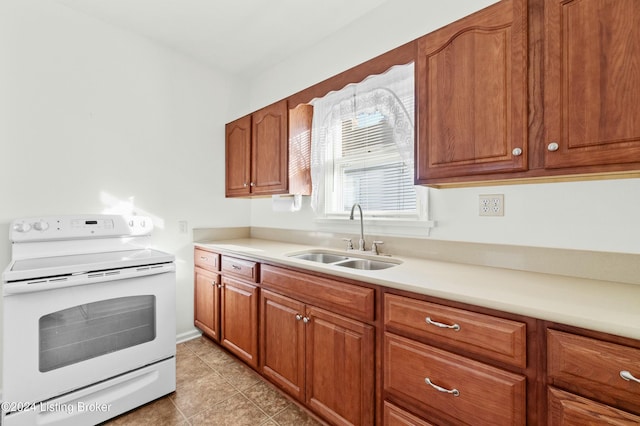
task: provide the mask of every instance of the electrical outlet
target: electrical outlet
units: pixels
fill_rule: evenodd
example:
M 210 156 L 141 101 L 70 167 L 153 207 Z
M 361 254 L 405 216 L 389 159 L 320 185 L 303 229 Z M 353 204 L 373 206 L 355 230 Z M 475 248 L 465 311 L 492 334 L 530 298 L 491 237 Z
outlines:
M 487 194 L 483 195 L 479 195 L 479 216 L 504 216 L 504 194 Z

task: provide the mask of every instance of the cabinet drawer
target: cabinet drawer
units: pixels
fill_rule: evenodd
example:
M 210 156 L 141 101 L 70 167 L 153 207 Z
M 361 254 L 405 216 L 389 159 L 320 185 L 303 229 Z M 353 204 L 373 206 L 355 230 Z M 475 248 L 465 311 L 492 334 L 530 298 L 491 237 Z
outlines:
M 389 333 L 385 333 L 384 354 L 384 389 L 387 394 L 400 398 L 426 412 L 432 412 L 453 422 L 471 425 L 524 425 L 526 421 L 526 378 L 488 365 Z M 434 385 L 427 384 L 427 379 L 431 381 Z M 442 387 L 439 391 L 435 386 Z
M 370 321 L 374 320 L 374 309 L 375 293 L 372 289 L 325 278 L 318 277 L 263 264 L 261 275 L 261 284 L 265 287 L 286 294 L 293 295 L 296 299 L 322 307 L 347 316 Z
M 435 426 L 409 413 L 386 401 L 384 403 L 384 425 L 387 426 Z
M 621 377 L 621 372 L 626 371 L 640 379 L 640 349 L 625 346 L 606 342 L 569 333 L 547 329 L 548 360 L 547 367 L 550 384 L 567 389 L 575 393 L 640 414 L 640 383 L 632 380 L 626 380 Z
M 227 256 L 222 256 L 222 272 L 226 274 L 232 274 L 252 282 L 258 282 L 258 264 L 254 262 Z
M 582 397 L 555 389 L 549 387 L 548 394 L 548 425 L 553 426 L 576 425 L 590 425 L 594 424 L 601 425 L 636 425 L 640 424 L 640 417 L 634 415 L 603 404 L 598 403 Z
M 481 355 L 522 368 L 526 368 L 526 324 L 514 321 L 454 308 L 401 296 L 386 294 L 384 306 L 384 322 L 386 329 L 409 337 L 424 338 L 468 351 L 475 354 Z
M 195 248 L 194 255 L 194 265 L 210 271 L 216 272 L 220 270 L 220 254 L 214 253 L 197 248 Z

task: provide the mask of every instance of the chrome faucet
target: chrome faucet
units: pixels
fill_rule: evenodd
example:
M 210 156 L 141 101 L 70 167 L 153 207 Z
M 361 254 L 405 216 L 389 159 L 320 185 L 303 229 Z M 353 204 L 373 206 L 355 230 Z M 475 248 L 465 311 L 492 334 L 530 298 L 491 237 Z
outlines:
M 365 251 L 365 243 L 363 229 L 363 214 L 361 206 L 357 203 L 355 203 L 352 207 L 350 215 L 350 220 L 354 220 L 354 210 L 356 206 L 359 210 L 360 214 L 360 237 L 358 246 L 360 251 Z

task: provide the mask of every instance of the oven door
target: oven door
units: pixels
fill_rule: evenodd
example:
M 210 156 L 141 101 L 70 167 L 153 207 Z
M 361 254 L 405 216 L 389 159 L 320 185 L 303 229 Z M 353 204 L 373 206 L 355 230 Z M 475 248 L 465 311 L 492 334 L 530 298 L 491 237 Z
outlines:
M 96 383 L 155 362 L 175 356 L 175 271 L 157 274 L 56 289 L 8 295 L 4 296 L 3 397 L 4 401 L 39 402 Z

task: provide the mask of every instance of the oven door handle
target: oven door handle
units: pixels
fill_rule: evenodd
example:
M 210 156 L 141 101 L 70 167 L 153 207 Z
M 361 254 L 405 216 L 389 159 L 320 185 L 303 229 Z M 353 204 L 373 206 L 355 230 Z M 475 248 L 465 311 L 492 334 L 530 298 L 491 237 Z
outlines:
M 159 274 L 175 272 L 175 263 L 171 262 L 168 263 L 158 264 L 96 272 L 73 274 L 68 276 L 26 280 L 17 282 L 3 282 L 3 295 L 6 296 L 45 291 L 75 286 L 96 284 L 106 282 L 133 278 Z

